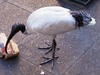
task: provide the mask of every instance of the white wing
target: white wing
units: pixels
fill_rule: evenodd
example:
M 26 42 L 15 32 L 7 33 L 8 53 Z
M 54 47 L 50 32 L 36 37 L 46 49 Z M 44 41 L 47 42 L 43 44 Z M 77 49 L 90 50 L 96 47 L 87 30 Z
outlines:
M 75 29 L 75 20 L 69 12 L 69 10 L 61 7 L 46 7 L 39 9 L 32 13 L 29 17 L 27 21 L 27 28 L 28 32 L 32 33 L 30 32 L 36 32 L 49 35 L 55 35 L 66 32 L 67 31 L 69 31 L 73 29 L 74 27 Z
M 58 12 L 67 11 L 71 11 L 69 9 L 61 7 L 62 6 L 51 6 L 49 7 L 44 7 L 37 10 L 36 9 L 36 13 L 38 11 L 51 11 Z

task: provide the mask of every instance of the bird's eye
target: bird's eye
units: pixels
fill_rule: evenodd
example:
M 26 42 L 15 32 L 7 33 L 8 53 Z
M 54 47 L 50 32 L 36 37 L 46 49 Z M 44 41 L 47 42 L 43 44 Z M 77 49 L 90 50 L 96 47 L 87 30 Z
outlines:
M 92 21 L 92 18 L 89 20 Z

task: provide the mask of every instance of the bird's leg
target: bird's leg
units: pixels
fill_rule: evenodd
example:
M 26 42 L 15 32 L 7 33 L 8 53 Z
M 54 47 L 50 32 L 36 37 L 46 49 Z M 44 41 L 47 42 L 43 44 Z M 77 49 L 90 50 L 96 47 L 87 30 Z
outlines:
M 56 42 L 54 38 L 53 43 L 53 49 L 52 60 L 52 69 L 54 66 L 55 58 L 55 54 L 56 46 Z
M 53 40 L 51 49 L 53 53 L 52 54 L 52 58 L 43 57 L 46 59 L 48 59 L 48 60 L 40 64 L 41 65 L 48 63 L 52 61 L 52 67 L 53 69 L 54 65 L 55 60 L 59 57 L 55 57 L 56 44 L 56 42 L 54 38 Z

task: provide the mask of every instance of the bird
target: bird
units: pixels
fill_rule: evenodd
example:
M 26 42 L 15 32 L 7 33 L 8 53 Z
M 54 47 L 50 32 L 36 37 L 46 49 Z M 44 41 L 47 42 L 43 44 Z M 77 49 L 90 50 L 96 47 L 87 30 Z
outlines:
M 10 41 L 14 36 L 14 35 L 20 31 L 24 34 L 27 35 L 33 34 L 36 33 L 41 33 L 39 34 L 46 36 L 44 35 L 51 36 L 52 38 L 52 43 L 51 45 L 47 44 L 49 47 L 45 48 L 38 48 L 41 49 L 48 49 L 48 52 L 46 54 L 50 52 L 51 50 L 52 52 L 52 58 L 47 58 L 48 60 L 42 63 L 39 64 L 42 65 L 47 63 L 51 61 L 52 61 L 52 67 L 54 67 L 54 63 L 56 58 L 57 58 L 59 57 L 55 57 L 55 50 L 57 49 L 56 45 L 57 45 L 56 39 L 57 35 L 65 33 L 79 28 L 87 26 L 94 26 L 96 23 L 95 19 L 92 17 L 91 16 L 89 13 L 82 11 L 73 11 L 67 8 L 66 8 L 59 6 L 50 6 L 46 7 L 43 7 L 36 10 L 31 13 L 28 18 L 27 21 L 26 25 L 21 23 L 14 23 L 16 24 L 12 25 L 12 28 L 6 43 L 5 48 L 5 52 L 8 53 L 7 51 L 7 47 Z

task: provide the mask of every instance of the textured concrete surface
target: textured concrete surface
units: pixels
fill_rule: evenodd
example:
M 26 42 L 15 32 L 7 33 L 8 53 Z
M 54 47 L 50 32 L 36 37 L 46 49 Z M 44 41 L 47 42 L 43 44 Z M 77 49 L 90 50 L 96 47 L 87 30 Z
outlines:
M 99 8 L 100 1 L 98 0 L 96 1 L 95 1 L 88 6 L 83 9 L 83 10 L 88 12 L 96 19 L 97 23 L 95 26 L 91 27 L 86 27 L 69 32 L 64 34 L 58 35 L 56 39 L 57 41 L 57 47 L 61 49 L 56 51 L 56 56 L 59 56 L 59 58 L 56 62 L 55 69 L 53 70 L 51 70 L 51 64 L 48 64 L 44 65 L 40 68 L 39 69 L 39 64 L 45 60 L 41 57 L 44 56 L 45 51 L 41 51 L 36 48 L 41 47 L 43 47 L 48 46 L 44 43 L 46 42 L 51 43 L 51 37 L 40 35 L 42 34 L 37 34 L 26 36 L 20 33 L 20 32 L 12 39 L 17 42 L 18 45 L 20 50 L 20 54 L 19 57 L 15 58 L 16 59 L 4 60 L 0 59 L 0 75 L 41 75 L 40 73 L 42 69 L 45 73 L 45 75 L 53 75 L 51 74 L 58 75 L 99 75 L 100 67 L 100 53 L 99 49 L 100 41 L 100 25 L 99 27 L 100 21 L 99 22 L 100 15 L 99 17 L 100 10 L 100 6 Z M 10 32 L 11 28 L 14 23 L 22 23 L 26 24 L 27 19 L 30 13 L 35 10 L 41 7 L 47 6 L 51 6 L 60 5 L 57 0 L 1 0 L 0 3 L 0 32 L 5 32 L 7 35 L 8 36 Z M 71 6 L 66 4 L 66 8 L 67 7 L 73 10 L 77 10 Z M 48 54 L 47 57 L 51 57 L 51 54 Z M 81 8 L 80 10 L 82 10 Z
M 99 38 L 96 42 L 96 44 L 94 44 L 82 57 L 73 65 L 74 66 L 70 68 L 65 74 L 66 75 L 99 75 L 100 73 L 100 63 L 99 65 L 100 59 L 100 45 L 99 47 L 100 43 L 100 39 Z
M 5 60 L 0 60 L 0 75 L 40 75 L 41 74 L 41 70 L 43 70 L 44 71 L 46 75 L 52 75 L 50 73 L 43 69 L 38 67 L 39 66 L 37 66 L 22 58 L 15 58 L 17 59 Z M 2 62 L 1 63 L 1 61 L 2 61 Z
M 5 2 L 5 0 L 0 0 L 0 4 L 1 3 Z
M 37 9 L 41 7 L 48 6 L 52 6 L 59 5 L 57 0 L 8 0 L 8 2 L 18 6 L 28 11 L 31 11 L 32 13 L 32 11 Z

